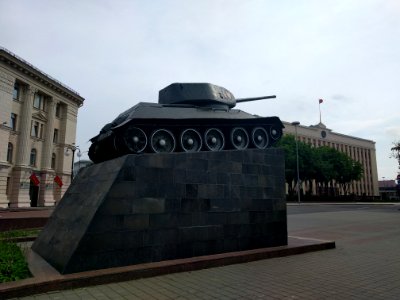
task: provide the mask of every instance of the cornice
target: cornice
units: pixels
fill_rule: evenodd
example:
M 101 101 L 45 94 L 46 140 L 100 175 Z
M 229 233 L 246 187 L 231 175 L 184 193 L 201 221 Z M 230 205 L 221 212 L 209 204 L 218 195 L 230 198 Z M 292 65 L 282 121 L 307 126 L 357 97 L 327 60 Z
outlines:
M 53 90 L 67 98 L 77 103 L 78 107 L 82 106 L 85 99 L 79 95 L 76 91 L 57 80 L 44 72 L 35 67 L 31 64 L 16 55 L 10 51 L 0 46 L 0 60 L 14 69 L 32 78 L 36 81 L 45 86 Z

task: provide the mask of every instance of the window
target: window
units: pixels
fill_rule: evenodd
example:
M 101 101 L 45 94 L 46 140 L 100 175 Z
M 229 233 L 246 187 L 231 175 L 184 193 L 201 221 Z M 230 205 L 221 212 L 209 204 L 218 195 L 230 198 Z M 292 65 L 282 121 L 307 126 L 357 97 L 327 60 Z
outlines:
M 33 107 L 38 109 L 43 110 L 45 109 L 45 105 L 44 96 L 40 94 L 35 94 L 34 100 Z
M 56 106 L 56 108 L 55 113 L 56 117 L 60 118 L 61 116 L 61 103 L 57 103 Z
M 54 169 L 55 169 L 56 165 L 56 155 L 57 154 L 53 153 L 51 159 L 51 168 Z
M 53 143 L 58 143 L 58 137 L 59 133 L 58 129 L 54 129 L 53 139 Z
M 35 121 L 33 121 L 32 124 L 31 132 L 31 136 L 35 137 L 39 137 L 39 122 Z
M 12 143 L 8 143 L 7 156 L 7 162 L 11 163 L 13 158 L 13 145 Z
M 14 85 L 13 94 L 13 98 L 14 100 L 18 100 L 20 95 L 20 87 L 18 83 L 15 83 Z
M 40 124 L 40 128 L 39 135 L 40 138 L 43 138 L 43 134 L 44 130 L 43 131 L 44 127 L 44 124 Z
M 17 115 L 15 113 L 11 113 L 10 120 L 10 128 L 14 131 L 16 131 L 17 127 Z
M 10 187 L 11 181 L 11 177 L 7 177 L 6 184 L 6 195 L 9 195 L 10 193 Z
M 32 137 L 41 138 L 43 137 L 44 125 L 37 121 L 32 121 L 31 134 Z
M 36 149 L 33 148 L 31 151 L 30 158 L 30 165 L 32 166 L 36 166 L 36 159 L 37 153 Z

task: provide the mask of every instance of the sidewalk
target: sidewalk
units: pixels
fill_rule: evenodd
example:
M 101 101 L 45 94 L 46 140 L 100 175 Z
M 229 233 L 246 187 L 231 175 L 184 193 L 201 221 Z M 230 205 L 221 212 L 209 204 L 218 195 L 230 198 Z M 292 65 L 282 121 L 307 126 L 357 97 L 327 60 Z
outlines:
M 343 210 L 339 207 L 329 207 L 327 211 L 314 212 L 307 205 L 301 213 L 288 214 L 289 235 L 336 241 L 336 249 L 244 263 L 189 272 L 178 273 L 96 286 L 49 293 L 20 299 L 400 299 L 400 212 L 397 206 L 361 207 L 350 210 Z
M 288 207 L 288 225 L 289 235 L 336 241 L 336 249 L 236 264 L 211 268 L 195 271 L 177 273 L 99 285 L 30 296 L 20 299 L 250 299 L 400 299 L 400 211 L 397 205 L 380 206 L 364 204 L 354 208 L 324 205 L 324 211 L 315 210 L 315 206 L 303 205 Z M 295 215 L 290 212 L 296 210 Z

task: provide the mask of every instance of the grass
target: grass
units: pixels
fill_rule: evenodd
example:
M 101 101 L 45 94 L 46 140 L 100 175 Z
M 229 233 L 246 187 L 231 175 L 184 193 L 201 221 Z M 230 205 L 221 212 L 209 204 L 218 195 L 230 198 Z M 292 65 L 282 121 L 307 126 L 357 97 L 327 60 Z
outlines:
M 27 278 L 31 276 L 23 251 L 28 249 L 21 249 L 13 240 L 13 239 L 33 236 L 37 236 L 40 230 L 41 229 L 25 229 L 23 230 L 13 230 L 2 232 L 0 232 L 0 283 L 19 280 Z
M 39 234 L 40 230 L 41 229 L 21 229 L 19 230 L 12 230 L 8 231 L 0 232 L 0 240 L 6 240 L 14 238 L 25 237 L 32 236 L 36 236 Z
M 17 244 L 3 240 L 0 240 L 0 283 L 11 281 L 14 281 L 26 278 L 31 277 L 31 273 L 30 272 L 26 261 L 21 249 Z

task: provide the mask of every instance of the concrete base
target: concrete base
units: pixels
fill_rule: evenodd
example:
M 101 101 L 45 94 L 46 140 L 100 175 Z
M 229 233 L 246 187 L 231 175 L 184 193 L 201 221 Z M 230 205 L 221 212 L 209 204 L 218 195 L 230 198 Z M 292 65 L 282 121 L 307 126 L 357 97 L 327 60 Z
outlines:
M 79 174 L 66 193 L 33 246 L 33 250 L 43 257 L 61 273 L 65 274 L 84 271 L 220 253 L 287 245 L 287 232 L 283 149 L 267 149 L 261 150 L 129 155 L 101 163 L 87 168 Z

